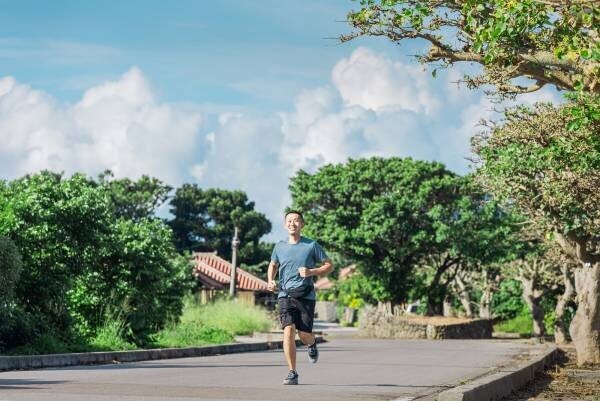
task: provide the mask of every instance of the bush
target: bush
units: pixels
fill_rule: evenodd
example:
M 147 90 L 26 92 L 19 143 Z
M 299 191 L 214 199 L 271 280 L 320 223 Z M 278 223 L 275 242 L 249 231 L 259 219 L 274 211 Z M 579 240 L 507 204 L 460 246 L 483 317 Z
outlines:
M 137 348 L 135 344 L 127 340 L 127 338 L 131 338 L 130 328 L 129 328 L 122 311 L 118 312 L 109 308 L 105 314 L 103 324 L 97 329 L 95 334 L 90 343 L 93 348 L 104 351 L 115 350 L 129 350 Z
M 498 290 L 493 295 L 491 307 L 494 318 L 501 321 L 505 321 L 517 317 L 526 307 L 521 298 L 522 290 L 522 286 L 519 281 L 512 279 L 508 279 L 501 282 Z
M 83 175 L 77 174 L 65 179 L 62 175 L 46 171 L 13 181 L 8 184 L 0 182 L 0 234 L 9 237 L 20 251 L 25 267 L 16 286 L 14 301 L 28 314 L 35 317 L 44 329 L 38 333 L 53 331 L 61 338 L 84 336 L 92 339 L 103 326 L 103 315 L 97 312 L 107 305 L 117 308 L 126 305 L 124 318 L 131 329 L 131 337 L 142 344 L 149 334 L 163 327 L 170 319 L 181 314 L 183 295 L 192 288 L 193 279 L 189 263 L 185 258 L 178 255 L 172 242 L 172 231 L 159 219 L 128 220 L 117 216 L 107 186 L 98 186 Z M 12 277 L 1 274 L 0 291 L 11 288 L 3 282 Z
M 48 330 L 47 326 L 43 326 L 39 318 L 32 314 L 23 310 L 20 306 L 13 304 L 10 304 L 0 307 L 0 312 L 2 317 L 0 320 L 0 352 L 27 344 L 35 340 L 42 333 Z
M 16 244 L 23 258 L 23 263 L 27 268 L 23 270 L 16 287 L 15 302 L 23 307 L 25 312 L 35 315 L 48 330 L 62 334 L 70 333 L 72 326 L 71 311 L 66 294 L 72 286 L 74 279 L 83 273 L 85 269 L 96 270 L 98 257 L 103 251 L 99 238 L 103 237 L 110 226 L 111 213 L 109 207 L 108 198 L 102 190 L 91 187 L 84 175 L 75 175 L 70 179 L 62 179 L 61 175 L 45 171 L 13 181 L 2 189 L 2 203 L 10 212 L 10 218 L 3 219 L 1 224 L 4 234 Z
M 0 237 L 0 308 L 8 304 L 13 301 L 15 288 L 20 276 L 22 265 L 22 261 L 21 256 L 14 242 L 5 237 Z
M 361 308 L 366 304 L 375 304 L 380 300 L 384 298 L 385 290 L 381 284 L 373 279 L 366 276 L 360 272 L 356 272 L 346 279 L 339 282 L 337 286 L 338 298 L 338 302 L 342 305 L 350 308 L 357 309 Z
M 112 227 L 108 241 L 112 246 L 106 246 L 106 251 L 101 260 L 101 268 L 97 271 L 89 271 L 78 278 L 68 295 L 79 330 L 86 335 L 93 336 L 104 317 L 96 312 L 106 306 L 107 300 L 112 307 L 122 311 L 125 320 L 130 328 L 131 339 L 140 345 L 149 340 L 149 335 L 165 327 L 169 320 L 180 316 L 183 306 L 183 297 L 191 290 L 193 283 L 189 258 L 177 254 L 171 241 L 172 233 L 164 223 L 156 219 L 142 219 L 139 221 L 119 220 Z

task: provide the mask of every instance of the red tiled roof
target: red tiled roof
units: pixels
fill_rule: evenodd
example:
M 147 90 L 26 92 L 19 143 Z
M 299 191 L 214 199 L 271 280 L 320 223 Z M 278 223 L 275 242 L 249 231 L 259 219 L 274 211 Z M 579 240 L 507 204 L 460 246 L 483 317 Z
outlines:
M 202 278 L 206 278 L 210 281 L 219 283 L 223 286 L 229 286 L 232 266 L 229 262 L 221 258 L 214 253 L 210 252 L 198 252 L 193 254 L 195 266 L 194 274 Z M 267 291 L 267 282 L 237 267 L 236 270 L 236 288 L 241 290 L 260 291 Z

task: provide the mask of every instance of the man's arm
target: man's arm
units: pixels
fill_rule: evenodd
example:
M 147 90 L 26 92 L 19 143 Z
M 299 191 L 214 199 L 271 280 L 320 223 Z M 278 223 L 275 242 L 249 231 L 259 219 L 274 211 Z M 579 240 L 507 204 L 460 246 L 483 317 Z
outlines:
M 275 281 L 275 276 L 277 272 L 277 269 L 278 265 L 276 262 L 272 261 L 269 263 L 267 275 L 268 289 L 270 291 L 275 291 L 277 284 Z
M 320 267 L 311 269 L 304 267 L 299 268 L 298 271 L 301 277 L 319 276 L 323 276 L 329 274 L 333 269 L 333 265 L 330 259 L 326 259 Z

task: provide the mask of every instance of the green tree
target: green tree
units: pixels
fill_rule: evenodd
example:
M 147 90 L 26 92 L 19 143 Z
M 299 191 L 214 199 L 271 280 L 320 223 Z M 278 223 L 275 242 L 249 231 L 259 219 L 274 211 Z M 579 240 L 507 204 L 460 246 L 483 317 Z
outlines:
M 271 231 L 272 225 L 265 215 L 254 210 L 255 204 L 247 199 L 247 195 L 242 191 L 232 191 L 220 189 L 203 189 L 194 184 L 186 184 L 178 188 L 170 202 L 173 219 L 168 222 L 175 235 L 175 242 L 179 251 L 217 251 L 220 256 L 226 259 L 231 259 L 231 241 L 235 226 L 239 227 L 241 244 L 238 253 L 238 260 L 247 265 L 255 265 L 265 261 L 270 255 L 270 248 L 260 244 L 260 238 Z
M 498 224 L 506 217 L 492 202 L 486 202 L 483 194 L 473 195 L 470 179 L 457 176 L 445 169 L 442 164 L 396 158 L 372 158 L 360 160 L 351 160 L 345 165 L 328 165 L 311 174 L 300 170 L 292 179 L 290 188 L 294 207 L 304 211 L 308 235 L 313 235 L 331 249 L 352 260 L 356 260 L 368 277 L 382 284 L 388 301 L 398 303 L 406 301 L 408 297 L 427 296 L 431 313 L 440 313 L 447 283 L 442 281 L 442 277 L 453 269 L 457 270 L 473 262 L 484 263 L 497 259 L 513 245 L 509 240 L 513 229 L 509 224 Z M 417 269 L 422 270 L 429 266 L 430 275 L 418 274 Z
M 428 281 L 426 296 L 427 296 L 429 313 L 441 314 L 444 298 L 449 297 L 451 284 L 465 274 L 479 275 L 491 265 L 512 260 L 520 253 L 525 245 L 519 240 L 520 224 L 521 218 L 502 209 L 497 202 L 484 192 L 473 180 L 471 176 L 457 177 L 452 191 L 455 195 L 449 203 L 436 205 L 429 213 L 433 225 L 436 245 L 420 264 L 433 268 L 433 273 Z
M 301 170 L 292 178 L 290 187 L 294 207 L 303 211 L 306 223 L 305 233 L 316 238 L 329 248 L 352 260 L 356 260 L 366 276 L 380 282 L 386 291 L 387 301 L 398 303 L 405 301 L 409 289 L 413 286 L 411 270 L 416 263 L 429 253 L 435 242 L 431 220 L 427 216 L 427 212 L 446 197 L 455 177 L 439 163 L 431 163 L 398 158 L 373 158 L 360 160 L 349 160 L 347 164 L 326 165 L 313 174 Z
M 169 318 L 177 318 L 182 306 L 182 299 L 192 280 L 188 262 L 178 255 L 172 241 L 172 231 L 161 220 L 144 218 L 134 220 L 118 217 L 107 188 L 94 183 L 86 176 L 77 174 L 67 179 L 58 174 L 46 171 L 13 181 L 0 187 L 0 234 L 13 240 L 22 256 L 24 266 L 15 291 L 15 303 L 28 316 L 34 316 L 42 332 L 54 332 L 66 339 L 75 334 L 75 329 L 84 334 L 92 334 L 107 311 L 121 310 L 132 334 L 137 340 L 144 340 L 149 332 L 163 326 Z
M 17 306 L 14 301 L 14 291 L 19 278 L 22 267 L 22 263 L 21 256 L 16 246 L 10 239 L 0 236 L 0 338 L 0 351 L 6 348 L 21 344 L 21 341 L 27 340 L 27 333 L 28 329 L 20 330 L 19 327 L 27 326 L 25 325 L 27 318 Z
M 61 175 L 45 171 L 37 175 L 28 176 L 11 182 L 3 192 L 4 202 L 11 211 L 10 219 L 0 224 L 5 230 L 2 234 L 14 241 L 22 256 L 24 266 L 16 290 L 16 297 L 26 312 L 32 313 L 39 318 L 42 323 L 60 332 L 68 332 L 71 326 L 69 308 L 65 294 L 71 288 L 74 278 L 81 274 L 86 267 L 94 264 L 98 243 L 97 238 L 106 234 L 109 230 L 111 216 L 108 197 L 102 189 L 90 186 L 86 177 L 82 175 L 74 175 L 70 180 L 63 180 Z
M 107 315 L 116 310 L 120 312 L 126 323 L 133 340 L 143 343 L 148 340 L 148 335 L 162 329 L 167 322 L 178 318 L 183 307 L 183 297 L 191 290 L 193 283 L 192 267 L 188 258 L 177 253 L 172 242 L 172 231 L 159 219 L 143 219 L 138 221 L 119 219 L 112 224 L 108 236 L 103 239 L 97 250 L 97 263 L 75 279 L 74 285 L 67 293 L 71 310 L 80 331 L 91 335 L 103 322 Z
M 5 237 L 0 237 L 0 310 L 8 305 L 13 301 L 15 288 L 19 278 L 22 268 L 22 263 L 21 256 L 15 244 L 9 239 Z
M 397 43 L 413 39 L 423 40 L 430 45 L 428 52 L 418 56 L 420 62 L 444 67 L 457 62 L 476 63 L 484 67 L 480 75 L 464 77 L 471 87 L 479 87 L 486 84 L 494 85 L 499 93 L 512 94 L 535 91 L 548 84 L 567 90 L 580 90 L 600 94 L 600 44 L 598 28 L 600 24 L 600 9 L 594 0 L 519 0 L 467 0 L 463 1 L 443 0 L 361 0 L 361 9 L 348 13 L 348 22 L 354 30 L 349 34 L 340 36 L 342 41 L 347 41 L 359 36 L 384 36 Z M 524 85 L 518 78 L 526 78 L 530 84 Z
M 600 155 L 600 119 L 591 119 L 574 132 L 568 128 L 576 117 L 569 112 L 570 105 L 557 107 L 547 104 L 538 104 L 533 108 L 519 107 L 505 111 L 505 120 L 495 125 L 474 140 L 474 149 L 481 158 L 479 173 L 484 184 L 499 197 L 517 208 L 532 221 L 543 224 L 550 238 L 554 239 L 580 266 L 575 272 L 575 277 L 578 306 L 577 312 L 571 323 L 570 332 L 576 346 L 579 362 L 600 363 L 600 238 L 598 234 L 600 227 Z
M 133 220 L 138 220 L 153 217 L 156 211 L 167 199 L 172 188 L 155 178 L 144 175 L 135 181 L 128 178 L 114 179 L 114 175 L 109 169 L 98 176 L 98 183 L 107 189 L 116 216 Z

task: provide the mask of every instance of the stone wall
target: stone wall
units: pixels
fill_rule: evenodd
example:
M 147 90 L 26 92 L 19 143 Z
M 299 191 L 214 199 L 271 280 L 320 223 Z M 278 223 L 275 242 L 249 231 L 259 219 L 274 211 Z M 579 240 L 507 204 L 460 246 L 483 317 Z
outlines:
M 492 321 L 487 319 L 476 319 L 458 323 L 443 324 L 438 321 L 434 324 L 430 323 L 424 323 L 424 318 L 420 318 L 418 322 L 414 319 L 407 315 L 396 314 L 392 314 L 386 309 L 370 307 L 364 307 L 359 314 L 359 332 L 361 336 L 376 338 L 415 339 L 476 339 L 491 338 L 492 334 Z

